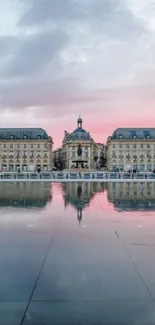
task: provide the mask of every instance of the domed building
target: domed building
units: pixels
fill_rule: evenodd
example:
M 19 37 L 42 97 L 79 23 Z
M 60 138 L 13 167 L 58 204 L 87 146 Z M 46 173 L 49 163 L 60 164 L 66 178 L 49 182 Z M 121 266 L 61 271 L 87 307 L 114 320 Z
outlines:
M 83 169 L 91 169 L 95 168 L 95 162 L 94 158 L 97 154 L 97 145 L 91 137 L 89 133 L 85 129 L 84 130 L 82 125 L 83 123 L 82 119 L 79 115 L 79 117 L 77 120 L 77 127 L 73 132 L 69 133 L 65 131 L 64 137 L 62 145 L 62 153 L 61 151 L 62 159 L 62 164 L 64 169 L 72 169 L 76 168 Z

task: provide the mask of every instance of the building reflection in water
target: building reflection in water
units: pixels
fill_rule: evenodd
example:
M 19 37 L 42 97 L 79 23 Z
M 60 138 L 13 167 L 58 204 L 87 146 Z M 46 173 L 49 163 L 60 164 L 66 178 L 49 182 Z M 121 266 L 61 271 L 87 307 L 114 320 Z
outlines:
M 123 211 L 124 210 L 155 210 L 155 182 L 130 182 L 124 183 L 126 182 L 122 183 L 108 183 L 106 184 L 108 201 L 113 203 L 113 204 L 115 208 Z
M 51 189 L 51 183 L 46 182 L 42 182 L 38 184 L 37 182 L 8 182 L 3 183 L 0 183 L 0 206 L 2 207 L 6 206 L 7 207 L 17 207 L 26 209 L 37 208 L 45 208 L 48 202 L 52 200 Z
M 77 219 L 80 223 L 82 220 L 82 214 L 84 209 L 89 206 L 89 205 L 91 201 L 94 197 L 97 192 L 103 192 L 105 187 L 105 183 L 99 183 L 85 182 L 81 183 L 75 182 L 70 182 L 62 184 L 63 190 L 63 195 L 65 207 L 69 205 L 73 206 L 76 210 L 77 212 Z

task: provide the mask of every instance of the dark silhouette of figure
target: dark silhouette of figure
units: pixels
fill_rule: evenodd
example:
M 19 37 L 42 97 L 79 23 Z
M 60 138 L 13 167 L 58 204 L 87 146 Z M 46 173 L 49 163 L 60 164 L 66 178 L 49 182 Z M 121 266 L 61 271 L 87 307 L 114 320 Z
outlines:
M 81 145 L 79 145 L 77 151 L 77 155 L 80 156 L 82 155 L 82 150 Z

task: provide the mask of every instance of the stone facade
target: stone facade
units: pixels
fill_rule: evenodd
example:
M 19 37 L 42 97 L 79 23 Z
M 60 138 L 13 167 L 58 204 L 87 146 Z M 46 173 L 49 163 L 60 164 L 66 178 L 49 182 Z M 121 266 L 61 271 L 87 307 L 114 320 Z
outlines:
M 155 129 L 153 129 L 131 128 L 133 129 L 125 128 L 115 130 L 112 136 L 108 138 L 107 145 L 107 167 L 110 171 L 114 170 L 125 171 L 131 170 L 148 171 L 153 171 L 155 168 Z
M 52 151 L 53 143 L 52 138 L 48 136 L 46 132 L 42 129 L 38 128 L 21 128 L 11 129 L 0 129 L 0 170 L 3 171 L 31 171 L 31 172 L 39 170 L 41 171 L 46 170 L 52 170 Z
M 82 168 L 91 169 L 95 168 L 95 158 L 97 150 L 97 145 L 92 138 L 89 133 L 82 128 L 82 120 L 80 116 L 77 121 L 77 128 L 71 133 L 66 132 L 65 130 L 63 142 L 62 144 L 61 157 L 63 169 L 67 169 Z M 80 149 L 81 151 L 79 155 L 79 153 Z

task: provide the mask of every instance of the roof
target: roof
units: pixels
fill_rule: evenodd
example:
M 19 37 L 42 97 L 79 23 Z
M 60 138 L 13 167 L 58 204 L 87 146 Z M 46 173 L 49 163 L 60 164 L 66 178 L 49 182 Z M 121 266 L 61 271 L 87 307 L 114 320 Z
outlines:
M 155 139 L 155 128 L 117 128 L 113 133 L 111 139 L 129 139 L 129 140 L 134 138 L 135 139 Z
M 71 133 L 69 134 L 65 140 L 68 141 L 72 141 L 76 140 L 75 141 L 79 140 L 90 141 L 91 139 L 90 134 L 83 129 L 83 128 L 80 127 L 76 129 Z
M 3 140 L 12 139 L 17 139 L 22 140 L 20 139 L 25 139 L 25 137 L 28 139 L 32 140 L 41 139 L 47 139 L 49 138 L 45 130 L 41 128 L 0 128 L 0 139 L 5 139 Z

